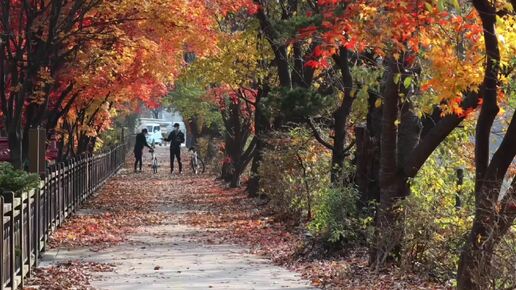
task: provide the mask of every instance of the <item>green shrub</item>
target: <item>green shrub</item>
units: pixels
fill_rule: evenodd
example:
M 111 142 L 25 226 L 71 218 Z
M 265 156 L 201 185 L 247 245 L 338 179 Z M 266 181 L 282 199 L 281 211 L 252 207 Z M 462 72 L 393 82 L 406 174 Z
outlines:
M 19 194 L 20 193 L 31 189 L 38 188 L 40 179 L 37 174 L 31 174 L 24 171 L 14 169 L 14 168 L 10 163 L 4 162 L 0 162 L 0 192 L 11 191 Z
M 359 241 L 364 241 L 366 236 L 364 231 L 371 221 L 370 219 L 360 219 L 357 207 L 358 192 L 354 185 L 338 188 L 333 187 L 330 180 L 331 162 L 331 152 L 315 140 L 310 131 L 303 128 L 294 128 L 287 132 L 274 132 L 269 136 L 267 149 L 264 153 L 263 159 L 259 170 L 260 178 L 260 191 L 270 199 L 269 204 L 274 211 L 283 217 L 298 222 L 307 222 L 307 228 L 316 238 L 331 244 L 354 244 Z M 346 160 L 344 172 L 354 172 L 354 167 Z
M 404 266 L 443 282 L 454 283 L 460 253 L 472 223 L 474 208 L 473 192 L 474 188 L 474 181 L 473 170 L 468 167 L 471 157 L 464 153 L 471 152 L 465 140 L 469 140 L 467 130 L 454 132 L 443 144 L 441 144 L 423 166 L 417 176 L 411 182 L 411 188 L 412 194 L 405 200 L 403 205 L 406 213 L 404 248 L 402 255 Z M 463 185 L 457 186 L 457 168 L 465 168 L 464 181 Z M 460 191 L 460 208 L 457 203 L 457 198 Z
M 303 128 L 295 128 L 287 132 L 272 132 L 267 139 L 268 143 L 259 169 L 261 193 L 270 199 L 269 205 L 283 217 L 300 222 L 311 218 L 314 204 L 314 193 L 322 190 L 330 186 L 329 174 L 330 168 L 331 153 L 314 140 L 310 132 Z
M 313 212 L 313 218 L 308 227 L 312 233 L 332 243 L 338 242 L 353 243 L 362 238 L 362 224 L 358 216 L 357 204 L 358 196 L 358 191 L 352 186 L 342 188 L 326 188 L 317 193 L 314 199 L 315 201 Z

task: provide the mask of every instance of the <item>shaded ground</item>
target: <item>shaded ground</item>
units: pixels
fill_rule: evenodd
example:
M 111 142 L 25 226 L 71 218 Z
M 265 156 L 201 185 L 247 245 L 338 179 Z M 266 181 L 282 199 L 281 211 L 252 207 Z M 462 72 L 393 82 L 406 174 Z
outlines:
M 222 189 L 212 176 L 193 176 L 188 173 L 181 176 L 168 174 L 168 166 L 162 166 L 157 174 L 151 174 L 147 166 L 142 174 L 134 174 L 127 167 L 115 177 L 53 236 L 50 244 L 52 248 L 45 253 L 40 267 L 32 277 L 27 288 L 52 289 L 300 289 L 313 289 L 299 275 L 280 267 L 271 265 L 269 261 L 249 253 L 248 248 L 212 239 L 215 230 L 208 230 L 205 225 L 199 228 L 185 223 L 197 215 L 210 215 L 209 200 L 194 200 L 208 193 L 222 193 Z M 168 152 L 163 148 L 158 150 L 160 160 L 166 160 Z

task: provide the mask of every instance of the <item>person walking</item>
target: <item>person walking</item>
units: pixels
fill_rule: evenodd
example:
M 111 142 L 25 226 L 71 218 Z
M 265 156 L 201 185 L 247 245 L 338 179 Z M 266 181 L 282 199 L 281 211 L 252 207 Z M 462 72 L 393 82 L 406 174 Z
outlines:
M 142 172 L 142 165 L 143 161 L 142 160 L 144 147 L 147 147 L 151 150 L 153 150 L 151 146 L 147 143 L 146 136 L 148 133 L 147 129 L 142 129 L 141 133 L 136 134 L 136 139 L 134 149 L 135 162 L 134 165 L 134 171 L 136 174 L 138 166 L 139 168 L 139 172 Z
M 174 129 L 165 140 L 170 143 L 170 161 L 171 173 L 175 172 L 174 171 L 174 159 L 177 159 L 179 168 L 179 172 L 181 175 L 182 171 L 182 165 L 181 158 L 180 154 L 181 144 L 185 142 L 185 137 L 183 132 L 179 129 L 180 125 L 176 122 L 173 126 Z

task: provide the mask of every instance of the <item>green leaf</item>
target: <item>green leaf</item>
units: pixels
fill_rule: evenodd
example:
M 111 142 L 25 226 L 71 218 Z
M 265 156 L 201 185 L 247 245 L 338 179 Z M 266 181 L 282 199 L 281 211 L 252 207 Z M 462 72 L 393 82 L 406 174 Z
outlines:
M 444 11 L 445 9 L 445 0 L 438 0 L 438 8 L 440 11 Z
M 451 2 L 454 7 L 456 11 L 460 13 L 461 9 L 461 8 L 460 4 L 458 0 L 451 0 Z
M 427 2 L 425 2 L 425 6 L 428 11 L 431 12 L 433 9 L 433 7 L 431 3 Z
M 394 77 L 394 79 L 393 80 L 395 84 L 398 84 L 400 80 L 401 76 L 401 74 L 397 73 L 399 74 L 395 74 Z
M 412 77 L 407 77 L 404 79 L 404 83 L 403 83 L 405 88 L 409 88 L 412 82 Z

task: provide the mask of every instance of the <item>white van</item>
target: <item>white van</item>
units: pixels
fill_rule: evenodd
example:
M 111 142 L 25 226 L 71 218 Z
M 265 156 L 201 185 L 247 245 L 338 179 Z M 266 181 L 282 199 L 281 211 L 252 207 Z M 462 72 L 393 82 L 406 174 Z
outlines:
M 152 146 L 153 144 L 156 145 L 163 145 L 163 137 L 160 124 L 154 123 L 142 123 L 139 127 L 139 129 L 140 133 L 142 129 L 146 128 L 148 132 L 147 139 L 148 144 Z

